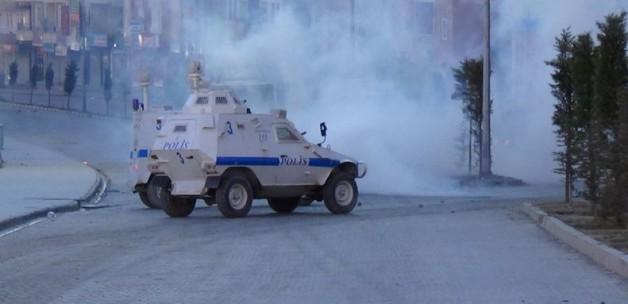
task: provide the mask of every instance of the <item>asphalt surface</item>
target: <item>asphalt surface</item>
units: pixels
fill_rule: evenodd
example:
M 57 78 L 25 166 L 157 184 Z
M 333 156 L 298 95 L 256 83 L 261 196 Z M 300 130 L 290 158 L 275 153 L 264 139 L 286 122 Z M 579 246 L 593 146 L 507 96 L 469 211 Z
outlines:
M 277 215 L 262 201 L 256 201 L 250 215 L 241 219 L 224 219 L 215 207 L 206 207 L 200 200 L 190 218 L 170 219 L 162 211 L 146 209 L 126 187 L 125 158 L 116 156 L 128 149 L 124 129 L 130 127 L 129 122 L 74 118 L 25 112 L 17 113 L 0 109 L 0 120 L 22 124 L 7 128 L 31 140 L 49 145 L 74 158 L 85 159 L 102 168 L 111 177 L 112 185 L 100 208 L 59 215 L 0 238 L 0 303 L 603 303 L 628 303 L 628 282 L 606 271 L 546 234 L 518 210 L 520 203 L 531 198 L 507 196 L 477 197 L 422 197 L 362 195 L 359 206 L 348 216 L 331 215 L 320 203 L 297 209 L 293 215 Z

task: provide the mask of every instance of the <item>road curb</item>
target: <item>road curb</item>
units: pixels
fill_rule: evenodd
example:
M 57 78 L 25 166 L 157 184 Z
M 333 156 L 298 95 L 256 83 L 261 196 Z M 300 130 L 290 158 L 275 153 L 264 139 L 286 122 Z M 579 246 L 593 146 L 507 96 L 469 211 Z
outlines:
M 94 170 L 97 176 L 96 180 L 85 194 L 80 198 L 57 206 L 45 208 L 12 218 L 0 221 L 0 232 L 29 222 L 38 218 L 47 216 L 48 212 L 61 213 L 70 212 L 79 210 L 82 206 L 96 204 L 101 200 L 108 186 L 108 178 L 100 171 L 90 166 L 90 169 Z
M 607 269 L 616 273 L 624 278 L 628 278 L 628 255 L 604 244 L 590 237 L 550 215 L 529 203 L 523 203 L 522 211 L 525 213 L 547 232 L 586 256 L 590 258 Z

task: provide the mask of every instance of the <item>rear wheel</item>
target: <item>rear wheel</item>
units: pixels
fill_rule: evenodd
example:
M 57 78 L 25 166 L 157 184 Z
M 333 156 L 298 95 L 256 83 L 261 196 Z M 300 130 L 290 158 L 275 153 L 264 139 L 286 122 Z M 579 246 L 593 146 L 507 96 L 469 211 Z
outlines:
M 153 183 L 152 182 L 148 184 L 147 189 L 147 193 L 148 199 L 154 207 L 155 208 L 159 208 L 161 209 L 162 202 L 161 193 L 161 187 L 157 186 Z
M 146 190 L 138 192 L 140 199 L 144 205 L 152 209 L 161 209 L 161 196 L 160 198 L 161 187 L 157 186 L 150 182 L 146 185 Z
M 353 175 L 343 172 L 338 172 L 329 178 L 323 190 L 323 196 L 325 205 L 329 211 L 335 214 L 346 214 L 352 211 L 357 203 L 358 193 L 357 185 L 353 176 Z
M 165 188 L 161 188 L 160 195 L 162 202 L 162 208 L 167 215 L 171 217 L 186 217 L 194 210 L 196 202 L 196 198 L 187 198 L 172 196 L 169 190 Z
M 229 176 L 226 176 L 216 191 L 216 200 L 217 206 L 220 211 L 225 217 L 230 218 L 244 217 L 248 214 L 252 206 L 253 194 L 251 183 L 249 181 L 246 177 L 240 174 L 233 174 Z
M 275 211 L 279 213 L 290 213 L 294 211 L 297 207 L 299 204 L 300 200 L 299 196 L 295 198 L 274 198 L 268 199 L 269 206 Z
M 147 207 L 153 209 L 159 209 L 159 207 L 153 204 L 149 198 L 147 191 L 138 191 L 138 194 L 142 203 Z

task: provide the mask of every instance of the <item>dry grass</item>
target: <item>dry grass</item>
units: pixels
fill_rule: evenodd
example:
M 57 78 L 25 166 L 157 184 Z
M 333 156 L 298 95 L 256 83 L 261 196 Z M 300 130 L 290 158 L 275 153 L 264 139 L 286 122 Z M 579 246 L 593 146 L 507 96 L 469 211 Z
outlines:
M 618 225 L 612 220 L 604 220 L 593 215 L 593 209 L 590 203 L 583 201 L 578 201 L 570 205 L 560 202 L 549 202 L 536 205 L 542 210 L 595 239 L 623 252 L 628 254 L 628 231 L 627 227 Z

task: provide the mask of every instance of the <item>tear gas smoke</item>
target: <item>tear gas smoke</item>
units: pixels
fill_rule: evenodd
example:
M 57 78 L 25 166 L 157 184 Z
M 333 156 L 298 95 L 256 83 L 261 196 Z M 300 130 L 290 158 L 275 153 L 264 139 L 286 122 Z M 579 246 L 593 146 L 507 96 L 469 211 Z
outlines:
M 325 121 L 329 128 L 328 142 L 334 149 L 369 163 L 369 173 L 361 186 L 364 192 L 431 194 L 462 192 L 451 177 L 465 173 L 465 166 L 458 163 L 460 152 L 456 140 L 464 130 L 460 102 L 451 99 L 453 84 L 451 66 L 438 63 L 434 58 L 432 39 L 418 39 L 412 29 L 398 22 L 393 4 L 377 1 L 356 1 L 355 30 L 352 35 L 348 13 L 327 12 L 305 18 L 288 6 L 270 21 L 254 28 L 244 39 L 233 39 L 224 23 L 216 22 L 202 28 L 190 21 L 186 22 L 186 34 L 198 43 L 196 47 L 205 55 L 206 78 L 211 82 L 233 79 L 253 79 L 274 84 L 280 104 L 259 100 L 248 100 L 253 111 L 262 112 L 278 106 L 287 108 L 289 117 L 314 142 L 318 141 L 318 122 Z M 553 57 L 553 40 L 562 28 L 570 26 L 575 32 L 596 30 L 595 23 L 608 13 L 620 10 L 616 1 L 572 0 L 549 1 L 535 0 L 494 0 L 493 42 L 495 61 L 493 68 L 494 92 L 493 140 L 494 172 L 523 179 L 532 183 L 556 182 L 560 178 L 552 173 L 553 166 L 552 153 L 556 148 L 551 119 L 554 101 L 548 88 L 550 69 L 543 63 Z M 464 58 L 453 58 L 453 63 Z M 476 57 L 481 55 L 479 45 Z M 307 5 L 317 6 L 314 1 Z

